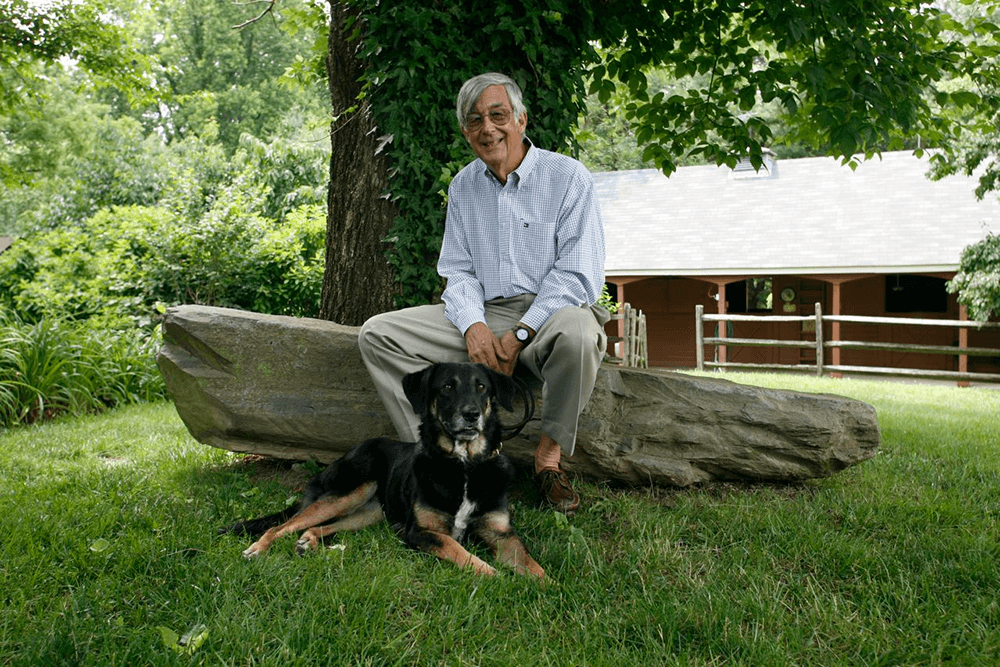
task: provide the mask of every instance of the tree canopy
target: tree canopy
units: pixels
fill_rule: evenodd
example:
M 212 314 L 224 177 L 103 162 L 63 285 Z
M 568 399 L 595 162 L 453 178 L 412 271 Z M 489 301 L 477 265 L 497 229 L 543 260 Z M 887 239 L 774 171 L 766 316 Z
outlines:
M 113 0 L 90 0 L 84 3 L 62 0 L 43 2 L 24 0 L 0 0 L 0 111 L 8 110 L 23 103 L 37 94 L 36 84 L 40 75 L 39 67 L 65 59 L 88 71 L 98 81 L 139 95 L 147 85 L 142 75 L 148 70 L 148 60 L 136 47 L 127 28 L 128 12 Z
M 998 28 L 981 17 L 964 24 L 926 2 L 827 0 L 780 3 L 683 0 L 644 3 L 642 11 L 618 12 L 597 22 L 608 33 L 601 41 L 620 44 L 604 62 L 591 70 L 591 88 L 606 97 L 624 85 L 634 101 L 626 111 L 646 156 L 669 175 L 680 156 L 701 155 L 718 164 L 732 164 L 744 154 L 759 165 L 760 151 L 774 136 L 772 124 L 757 113 L 762 104 L 779 101 L 794 138 L 849 161 L 901 146 L 905 138 L 920 135 L 928 145 L 939 145 L 962 130 L 962 119 L 940 112 L 945 107 L 996 108 L 996 75 L 990 56 L 996 52 L 959 38 L 977 30 L 995 48 Z M 708 78 L 704 85 L 671 94 L 651 90 L 643 71 L 656 65 L 678 78 L 695 73 Z M 960 76 L 982 84 L 975 89 L 940 90 L 939 83 Z

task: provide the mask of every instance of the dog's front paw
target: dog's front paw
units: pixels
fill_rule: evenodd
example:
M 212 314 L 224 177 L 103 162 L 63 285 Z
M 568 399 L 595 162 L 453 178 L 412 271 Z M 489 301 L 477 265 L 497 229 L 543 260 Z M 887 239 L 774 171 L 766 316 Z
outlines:
M 305 555 L 309 553 L 315 553 L 318 549 L 318 539 L 307 531 L 303 536 L 298 539 L 295 546 L 295 552 L 299 555 Z
M 488 576 L 494 576 L 497 574 L 497 570 L 495 568 L 484 562 L 480 561 L 480 562 L 471 564 L 473 569 L 477 574 Z
M 251 559 L 259 556 L 267 550 L 263 548 L 257 543 L 252 544 L 252 545 L 242 552 L 243 557 L 247 559 Z

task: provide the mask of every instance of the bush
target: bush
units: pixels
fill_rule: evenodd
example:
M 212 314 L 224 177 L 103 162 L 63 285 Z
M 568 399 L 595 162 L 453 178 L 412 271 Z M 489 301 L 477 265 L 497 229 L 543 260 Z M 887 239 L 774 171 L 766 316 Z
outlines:
M 165 209 L 132 206 L 100 211 L 80 226 L 67 226 L 21 238 L 0 258 L 0 299 L 23 320 L 36 323 L 46 318 L 83 320 L 92 319 L 104 326 L 115 328 L 141 321 L 148 323 L 151 312 L 151 301 L 146 293 L 143 274 L 160 238 L 175 224 L 175 216 Z
M 948 284 L 948 290 L 953 293 L 958 293 L 958 301 L 967 307 L 970 318 L 977 321 L 984 322 L 1000 314 L 1000 235 L 989 233 L 986 238 L 965 248 L 961 256 L 960 270 Z
M 0 302 L 27 322 L 39 322 L 46 318 L 92 320 L 95 325 L 113 329 L 151 323 L 157 304 L 195 303 L 241 308 L 266 313 L 306 316 L 318 315 L 325 259 L 325 213 L 320 206 L 308 205 L 292 210 L 282 224 L 250 213 L 256 201 L 252 195 L 238 194 L 235 188 L 227 192 L 206 215 L 190 222 L 164 208 L 124 207 L 99 212 L 80 226 L 42 232 L 20 239 L 0 257 Z
M 63 414 L 80 414 L 100 411 L 118 405 L 156 400 L 166 397 L 166 389 L 152 357 L 159 344 L 158 333 L 134 329 L 119 331 L 97 330 L 85 323 L 51 319 L 29 324 L 9 314 L 0 319 L 0 427 L 29 423 Z
M 314 317 L 318 314 L 325 262 L 326 213 L 317 205 L 307 205 L 294 210 L 280 224 L 249 212 L 254 209 L 239 195 L 217 207 L 199 223 L 175 229 L 151 259 L 144 278 L 148 281 L 147 299 L 171 304 L 192 303 L 238 308 L 264 313 Z

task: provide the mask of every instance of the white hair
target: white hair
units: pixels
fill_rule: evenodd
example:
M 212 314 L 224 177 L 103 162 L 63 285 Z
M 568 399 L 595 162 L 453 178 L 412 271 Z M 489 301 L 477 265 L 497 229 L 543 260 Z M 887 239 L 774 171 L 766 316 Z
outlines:
M 519 119 L 526 113 L 521 90 L 514 80 L 503 74 L 492 72 L 478 75 L 467 80 L 463 85 L 458 95 L 456 108 L 457 116 L 460 126 L 465 130 L 467 117 L 486 88 L 495 85 L 500 85 L 504 87 L 508 95 L 515 119 Z

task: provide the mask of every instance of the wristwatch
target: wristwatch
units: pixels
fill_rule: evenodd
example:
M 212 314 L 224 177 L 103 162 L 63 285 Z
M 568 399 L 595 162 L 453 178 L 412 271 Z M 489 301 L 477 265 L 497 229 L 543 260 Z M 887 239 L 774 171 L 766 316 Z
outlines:
M 528 345 L 531 341 L 533 337 L 531 330 L 521 325 L 516 325 L 513 329 L 516 339 L 524 346 Z

